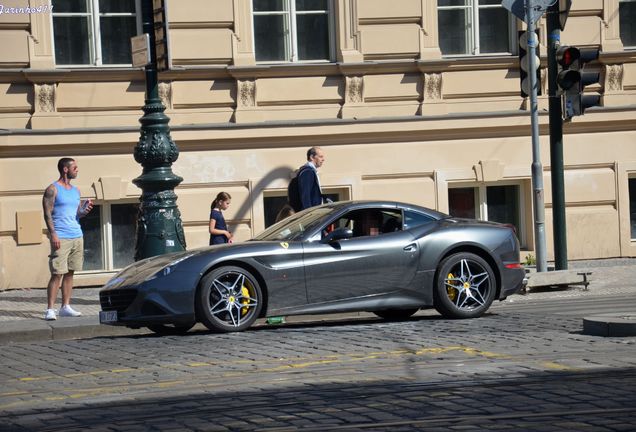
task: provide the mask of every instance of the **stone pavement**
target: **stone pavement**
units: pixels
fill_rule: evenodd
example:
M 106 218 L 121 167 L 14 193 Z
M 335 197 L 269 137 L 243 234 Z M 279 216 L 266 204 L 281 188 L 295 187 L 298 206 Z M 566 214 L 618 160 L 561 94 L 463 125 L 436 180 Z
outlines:
M 71 305 L 84 314 L 81 318 L 62 317 L 54 321 L 47 321 L 43 319 L 46 303 L 46 289 L 21 289 L 0 291 L 0 343 L 20 342 L 44 340 L 84 338 L 100 336 L 128 335 L 138 333 L 150 333 L 147 329 L 136 330 L 120 327 L 100 325 L 98 318 L 100 309 L 99 300 L 99 287 L 74 289 Z M 636 259 L 625 258 L 587 261 L 570 261 L 569 269 L 576 272 L 583 271 L 593 272 L 589 278 L 590 284 L 587 290 L 582 287 L 571 287 L 566 289 L 534 288 L 525 295 L 515 295 L 506 300 L 516 302 L 547 298 L 564 298 L 585 295 L 596 296 L 623 294 L 630 296 L 636 295 Z M 288 317 L 286 322 L 320 321 L 338 319 L 353 319 L 374 316 L 364 313 L 320 316 L 308 316 Z M 258 325 L 265 325 L 264 320 L 259 320 Z

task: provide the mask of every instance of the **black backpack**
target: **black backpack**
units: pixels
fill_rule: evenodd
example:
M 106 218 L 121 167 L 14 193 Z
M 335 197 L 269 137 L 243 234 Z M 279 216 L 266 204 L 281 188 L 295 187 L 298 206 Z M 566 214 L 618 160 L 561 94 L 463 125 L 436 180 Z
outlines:
M 297 212 L 302 210 L 302 204 L 301 200 L 299 187 L 298 180 L 299 175 L 308 167 L 306 166 L 302 166 L 295 172 L 293 176 L 288 185 L 288 201 L 290 206 Z

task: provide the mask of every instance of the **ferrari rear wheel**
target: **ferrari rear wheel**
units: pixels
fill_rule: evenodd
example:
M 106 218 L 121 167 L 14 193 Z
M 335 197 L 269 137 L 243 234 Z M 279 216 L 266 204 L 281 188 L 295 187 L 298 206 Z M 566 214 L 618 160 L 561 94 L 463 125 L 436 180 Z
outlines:
M 181 325 L 169 324 L 155 324 L 147 326 L 151 331 L 159 335 L 181 335 L 187 333 L 194 325 L 194 323 L 190 324 Z
M 434 295 L 434 305 L 437 311 L 447 318 L 473 318 L 481 316 L 488 310 L 494 299 L 496 291 L 496 282 L 494 274 L 489 264 L 476 254 L 464 252 L 454 254 L 444 259 L 439 266 Z
M 245 330 L 250 327 L 259 316 L 263 299 L 261 289 L 255 277 L 249 272 L 241 267 L 231 266 L 216 268 L 203 279 L 197 297 L 197 310 L 201 321 L 208 329 L 218 332 L 233 332 Z
M 411 309 L 390 309 L 377 311 L 373 311 L 375 315 L 386 320 L 393 321 L 403 320 L 407 319 L 417 312 L 420 309 L 413 308 Z

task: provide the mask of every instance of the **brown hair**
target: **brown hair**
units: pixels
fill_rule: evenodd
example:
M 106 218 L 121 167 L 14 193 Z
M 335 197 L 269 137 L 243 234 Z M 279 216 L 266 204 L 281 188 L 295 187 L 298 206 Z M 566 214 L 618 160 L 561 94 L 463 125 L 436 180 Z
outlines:
M 310 161 L 313 156 L 314 158 L 317 154 L 319 148 L 320 150 L 320 147 L 317 147 L 316 146 L 309 148 L 307 151 L 307 161 Z
M 275 222 L 278 222 L 294 214 L 295 214 L 295 212 L 293 208 L 288 204 L 287 204 L 281 208 L 276 217 Z
M 68 157 L 64 157 L 60 159 L 59 160 L 57 166 L 58 172 L 59 170 L 60 175 L 63 175 L 64 171 L 64 168 L 66 168 L 70 167 L 71 163 L 74 162 L 74 159 Z
M 225 192 L 219 192 L 216 197 L 213 201 L 211 205 L 211 210 L 212 210 L 217 207 L 218 203 L 221 201 L 226 201 L 230 199 L 231 199 L 231 195 L 229 193 Z

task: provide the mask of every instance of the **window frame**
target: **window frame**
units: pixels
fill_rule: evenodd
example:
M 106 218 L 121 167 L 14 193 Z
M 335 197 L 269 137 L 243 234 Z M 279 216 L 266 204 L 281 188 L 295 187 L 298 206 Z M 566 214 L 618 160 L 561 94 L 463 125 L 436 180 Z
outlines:
M 254 4 L 252 0 L 250 5 L 252 32 L 252 47 L 254 47 L 254 56 L 256 64 L 302 64 L 331 63 L 335 61 L 336 54 L 335 39 L 335 23 L 334 0 L 327 0 L 327 15 L 329 54 L 329 59 L 298 60 L 298 38 L 296 20 L 296 15 L 307 15 L 323 13 L 325 11 L 296 11 L 296 7 L 295 0 L 282 0 L 285 10 L 281 12 L 260 12 L 254 11 Z M 266 16 L 268 15 L 283 15 L 286 19 L 286 24 L 289 29 L 288 33 L 285 37 L 285 46 L 288 51 L 286 60 L 268 60 L 260 61 L 256 60 L 256 54 L 255 25 L 254 18 L 257 16 Z
M 509 50 L 504 52 L 495 52 L 481 53 L 479 40 L 480 30 L 479 15 L 480 9 L 499 8 L 502 4 L 496 4 L 480 5 L 478 0 L 466 0 L 470 3 L 465 5 L 439 6 L 439 0 L 437 6 L 438 15 L 440 10 L 451 10 L 472 9 L 471 15 L 472 23 L 470 29 L 466 27 L 464 36 L 466 37 L 467 45 L 467 51 L 472 51 L 467 53 L 457 54 L 442 54 L 443 58 L 470 57 L 480 56 L 481 57 L 492 56 L 513 55 L 517 54 L 516 41 L 517 26 L 515 17 L 510 13 L 508 13 L 508 30 L 509 34 L 508 43 Z M 438 24 L 438 39 L 440 29 Z
M 623 3 L 634 3 L 634 7 L 636 7 L 636 0 L 619 0 L 618 5 L 619 10 L 617 12 L 619 16 L 618 21 L 619 19 L 619 26 L 620 24 L 620 4 Z M 621 38 L 621 42 L 623 42 L 623 49 L 626 50 L 636 50 L 636 44 L 634 45 L 626 45 L 623 41 L 622 35 L 620 35 L 620 29 L 619 32 L 619 37 Z M 636 41 L 636 35 L 632 35 L 633 40 Z
M 134 14 L 126 13 L 99 13 L 99 0 L 85 0 L 88 7 L 87 12 L 61 12 L 51 11 L 51 30 L 52 51 L 56 68 L 111 68 L 132 67 L 132 56 L 129 63 L 111 64 L 103 64 L 101 37 L 101 17 L 126 16 L 135 15 L 136 33 L 134 36 L 141 34 L 142 30 L 141 5 L 141 0 L 134 0 L 135 10 Z M 57 64 L 55 41 L 54 24 L 55 17 L 79 17 L 88 17 L 89 25 L 89 51 L 90 63 L 82 64 Z
M 114 267 L 113 235 L 112 220 L 112 205 L 129 204 L 141 205 L 138 198 L 127 198 L 115 201 L 95 200 L 94 203 L 95 206 L 100 206 L 102 210 L 100 216 L 100 226 L 99 230 L 101 241 L 101 249 L 103 260 L 103 268 L 99 269 L 83 270 L 77 274 L 98 274 L 110 272 L 117 272 L 124 267 Z
M 628 173 L 627 180 L 627 197 L 628 201 L 627 206 L 628 210 L 629 234 L 629 239 L 632 244 L 636 243 L 636 230 L 633 228 L 636 223 L 636 217 L 632 218 L 632 214 L 636 214 L 636 213 L 632 213 L 632 202 L 631 198 L 632 192 L 630 183 L 634 182 L 634 194 L 636 194 L 636 173 Z M 633 204 L 636 205 L 636 202 Z
M 518 210 L 519 226 L 516 233 L 519 240 L 520 246 L 522 249 L 527 247 L 527 240 L 526 232 L 527 228 L 526 213 L 526 183 L 522 180 L 517 181 L 506 181 L 481 183 L 469 182 L 455 182 L 448 185 L 447 197 L 450 189 L 463 188 L 474 188 L 476 204 L 475 208 L 476 214 L 476 219 L 488 221 L 488 214 L 487 191 L 487 187 L 514 186 L 518 186 Z M 450 198 L 448 203 L 450 215 Z

